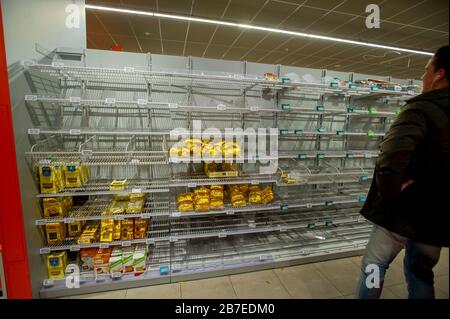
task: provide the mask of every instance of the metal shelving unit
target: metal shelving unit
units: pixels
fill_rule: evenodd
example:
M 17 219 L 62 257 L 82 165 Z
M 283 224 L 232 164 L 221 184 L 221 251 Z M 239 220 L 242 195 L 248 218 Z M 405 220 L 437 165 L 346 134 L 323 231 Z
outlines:
M 90 173 L 90 179 L 83 187 L 67 188 L 53 194 L 36 194 L 38 199 L 57 197 L 86 197 L 87 201 L 71 208 L 63 218 L 39 218 L 33 221 L 38 228 L 56 222 L 68 224 L 78 220 L 97 224 L 104 219 L 125 220 L 131 218 L 149 219 L 147 238 L 78 245 L 76 238 L 67 238 L 59 244 L 42 246 L 40 253 L 45 257 L 48 253 L 65 250 L 74 254 L 84 248 L 128 247 L 137 244 L 150 245 L 146 272 L 138 275 L 132 273 L 98 276 L 93 272 L 82 273 L 79 293 L 172 282 L 335 258 L 357 254 L 365 246 L 371 227 L 358 213 L 365 198 L 378 152 L 377 144 L 398 112 L 402 100 L 413 96 L 414 92 L 358 87 L 326 82 L 326 71 L 322 69 L 320 79 L 315 83 L 297 82 L 285 75 L 290 73 L 278 65 L 267 71 L 267 66 L 236 62 L 241 71 L 218 72 L 216 66 L 196 67 L 197 60 L 190 57 L 183 60 L 185 67 L 173 68 L 164 59 L 176 62 L 174 56 L 154 61 L 148 53 L 146 65 L 111 67 L 88 66 L 83 58 L 80 62 L 64 61 L 57 55 L 49 65 L 27 61 L 23 63 L 32 92 L 24 97 L 33 125 L 27 131 L 32 147 L 25 155 L 34 177 L 39 166 L 85 165 Z M 238 138 L 259 137 L 257 128 L 274 128 L 263 137 L 276 140 L 279 152 L 246 157 L 249 148 L 245 141 L 241 146 L 242 154 L 232 157 L 173 160 L 168 152 L 175 142 L 173 135 L 201 136 L 207 128 L 218 128 L 207 133 L 207 138 L 222 137 L 228 128 L 239 129 L 233 133 Z M 179 212 L 176 201 L 177 194 L 204 185 L 270 185 L 276 197 L 271 203 L 234 208 L 226 197 L 223 209 L 204 212 Z M 145 194 L 146 202 L 140 213 L 109 215 L 102 214 L 116 195 L 133 194 Z M 204 174 L 202 159 L 237 163 L 238 176 L 211 178 Z M 65 279 L 45 279 L 40 294 L 46 298 L 75 293 L 65 287 Z M 111 191 L 110 184 L 113 179 L 128 179 L 124 190 Z M 275 173 L 264 173 L 263 166 L 268 162 L 276 162 L 278 167 Z M 264 71 L 276 74 L 277 80 L 264 78 Z

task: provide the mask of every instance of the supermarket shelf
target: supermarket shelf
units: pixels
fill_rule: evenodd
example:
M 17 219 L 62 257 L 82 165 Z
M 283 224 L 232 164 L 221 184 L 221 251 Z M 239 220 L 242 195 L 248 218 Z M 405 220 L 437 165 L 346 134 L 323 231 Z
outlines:
M 254 185 L 270 183 L 276 183 L 279 178 L 275 175 L 246 175 L 235 177 L 214 178 L 210 178 L 203 174 L 193 174 L 189 176 L 181 175 L 172 179 L 170 182 L 170 187 L 185 187 L 194 188 L 201 185 L 219 185 L 242 184 L 250 184 Z
M 41 298 L 51 298 L 119 289 L 123 289 L 220 276 L 280 267 L 285 267 L 307 263 L 354 256 L 362 253 L 372 226 L 354 224 L 344 226 L 339 226 L 335 229 L 319 233 L 327 238 L 324 240 L 314 236 L 315 232 L 310 230 L 290 230 L 280 233 L 268 233 L 236 238 L 236 242 L 232 241 L 225 246 L 220 238 L 214 239 L 207 239 L 210 252 L 205 251 L 205 242 L 196 240 L 175 242 L 174 255 L 169 256 L 168 249 L 163 253 L 163 259 L 157 252 L 155 257 L 151 252 L 146 272 L 138 277 L 133 274 L 123 274 L 117 278 L 106 276 L 97 281 L 93 274 L 80 274 L 80 289 L 68 289 L 65 284 L 65 279 L 44 280 L 40 293 Z M 170 271 L 169 275 L 163 275 L 158 271 L 160 265 L 169 267 Z M 359 235 L 346 235 L 346 233 L 359 231 Z
M 79 87 L 84 79 L 89 87 L 126 87 L 130 89 L 146 89 L 149 83 L 156 83 L 160 85 L 184 85 L 210 87 L 214 85 L 228 85 L 243 88 L 249 88 L 256 90 L 263 88 L 268 88 L 280 90 L 288 90 L 289 94 L 297 93 L 316 94 L 326 94 L 375 98 L 379 96 L 413 96 L 412 92 L 402 92 L 391 90 L 378 90 L 374 91 L 367 87 L 359 87 L 351 88 L 340 86 L 332 89 L 329 84 L 296 82 L 277 80 L 268 80 L 263 77 L 228 73 L 215 73 L 203 71 L 193 71 L 189 72 L 154 70 L 149 70 L 145 67 L 104 68 L 66 65 L 60 62 L 55 62 L 50 65 L 38 64 L 33 61 L 23 61 L 24 68 L 30 72 L 39 72 L 61 80 L 61 85 L 65 87 Z
M 67 196 L 104 195 L 124 195 L 132 193 L 165 193 L 169 192 L 169 185 L 167 181 L 159 180 L 130 180 L 125 190 L 121 191 L 109 191 L 111 180 L 90 180 L 84 187 L 76 188 L 65 188 L 62 192 L 49 194 L 37 194 L 38 198 Z
M 292 129 L 286 129 L 280 128 L 280 137 L 293 135 L 297 137 L 308 136 L 333 136 L 338 137 L 351 136 L 374 137 L 386 136 L 384 132 L 371 132 L 373 131 L 365 132 L 361 132 L 339 131 L 327 131 L 324 129 L 318 129 L 314 131 L 306 131 L 298 129 L 290 130 Z
M 315 151 L 278 151 L 278 159 L 290 159 L 294 158 L 301 159 L 311 159 L 334 158 L 345 158 L 349 159 L 354 158 L 374 158 L 378 157 L 379 152 L 375 151 L 356 150 L 336 151 L 319 151 L 313 150 Z
M 316 108 L 304 107 L 293 106 L 289 106 L 284 109 L 282 115 L 298 114 L 307 115 L 337 115 L 357 117 L 365 116 L 374 117 L 390 117 L 397 116 L 397 112 L 387 111 L 382 111 L 374 109 L 366 110 L 350 108 L 345 109 L 341 108 L 337 108 L 321 107 L 317 106 Z

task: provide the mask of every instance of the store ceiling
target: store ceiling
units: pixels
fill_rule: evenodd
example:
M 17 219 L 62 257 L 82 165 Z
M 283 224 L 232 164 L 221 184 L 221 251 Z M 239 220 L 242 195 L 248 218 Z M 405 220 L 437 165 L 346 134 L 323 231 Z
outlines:
M 110 50 L 113 44 L 119 44 L 124 51 L 200 57 L 278 64 L 380 75 L 390 75 L 394 77 L 419 79 L 429 56 L 405 53 L 399 54 L 391 51 L 271 33 L 205 24 L 91 10 L 87 10 L 88 48 Z M 439 47 L 448 43 L 449 13 L 449 0 L 227 0 L 86 0 L 86 4 L 91 4 L 130 9 L 161 12 L 222 20 L 290 30 L 433 52 Z M 369 29 L 365 28 L 366 4 L 378 4 L 380 8 L 381 29 Z

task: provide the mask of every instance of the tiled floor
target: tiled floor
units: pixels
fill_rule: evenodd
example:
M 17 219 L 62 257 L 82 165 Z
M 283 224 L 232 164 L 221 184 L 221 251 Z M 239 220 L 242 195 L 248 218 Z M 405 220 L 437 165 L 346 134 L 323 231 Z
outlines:
M 361 257 L 348 258 L 276 269 L 200 280 L 162 285 L 75 296 L 69 298 L 109 298 L 113 299 L 134 298 L 168 298 L 172 299 L 209 298 L 209 299 L 218 298 L 232 299 L 237 298 L 332 298 L 344 299 L 355 298 L 355 288 L 358 279 Z M 386 275 L 382 298 L 392 299 L 399 298 L 407 298 L 407 293 L 402 264 L 404 253 L 402 252 L 393 262 Z M 442 299 L 449 299 L 449 288 L 448 249 L 443 249 L 440 261 L 434 269 L 435 275 L 435 285 L 436 297 Z

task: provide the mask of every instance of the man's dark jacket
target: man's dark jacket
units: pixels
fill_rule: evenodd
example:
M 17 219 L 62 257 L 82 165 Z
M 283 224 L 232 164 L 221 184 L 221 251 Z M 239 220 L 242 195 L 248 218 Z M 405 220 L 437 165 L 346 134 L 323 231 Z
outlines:
M 396 233 L 416 241 L 436 246 L 449 246 L 450 230 L 449 216 L 450 212 L 449 145 L 449 90 L 447 88 L 424 93 L 409 100 L 391 126 L 380 146 L 380 154 L 377 161 L 373 180 L 365 203 L 361 211 L 363 216 L 374 223 Z M 402 183 L 410 179 L 415 182 L 400 192 Z

